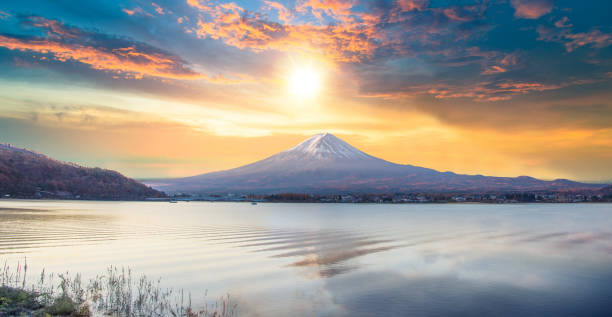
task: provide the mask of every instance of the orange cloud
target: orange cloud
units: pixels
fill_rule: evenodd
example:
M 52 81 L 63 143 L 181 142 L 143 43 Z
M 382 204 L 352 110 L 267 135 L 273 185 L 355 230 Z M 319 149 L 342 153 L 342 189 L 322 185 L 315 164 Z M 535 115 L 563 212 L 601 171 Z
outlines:
M 243 82 L 243 79 L 229 79 L 219 74 L 214 76 L 208 76 L 189 69 L 184 61 L 177 57 L 141 43 L 131 42 L 125 39 L 118 39 L 95 33 L 89 33 L 73 27 L 68 27 L 56 20 L 51 20 L 40 17 L 29 17 L 26 21 L 29 25 L 47 30 L 47 38 L 23 38 L 6 35 L 0 35 L 0 46 L 13 50 L 34 52 L 44 54 L 51 54 L 55 60 L 64 62 L 70 60 L 76 61 L 88 65 L 94 69 L 115 73 L 124 77 L 138 79 L 148 76 L 166 79 L 193 80 L 203 79 L 215 83 L 233 84 Z M 47 59 L 44 55 L 41 60 Z
M 471 19 L 473 18 L 460 15 L 456 8 L 448 8 L 443 10 L 444 15 L 448 17 L 449 19 L 459 21 L 465 22 L 473 20 Z
M 205 11 L 212 10 L 212 8 L 207 5 L 202 4 L 199 0 L 186 0 L 187 4 L 191 6 L 199 9 Z
M 269 7 L 275 9 L 278 13 L 278 17 L 280 21 L 287 24 L 290 23 L 293 17 L 290 10 L 288 10 L 285 6 L 280 3 L 272 1 L 264 1 L 265 4 Z
M 130 16 L 137 15 L 143 15 L 151 17 L 153 16 L 150 13 L 146 12 L 141 8 L 139 7 L 134 7 L 136 8 L 132 9 L 123 8 L 122 11 Z
M 35 27 L 45 29 L 47 30 L 47 36 L 55 38 L 66 38 L 75 39 L 79 37 L 82 32 L 78 29 L 65 27 L 63 24 L 56 20 L 52 20 L 36 16 L 32 16 L 27 19 L 27 23 Z
M 484 75 L 486 75 L 495 74 L 507 72 L 507 70 L 506 69 L 495 65 L 490 67 L 481 73 Z
M 122 11 L 131 16 L 135 14 L 136 13 L 135 10 L 132 10 L 124 8 L 123 7 Z
M 296 2 L 295 8 L 289 9 L 276 1 L 265 1 L 265 9 L 278 11 L 278 21 L 270 20 L 265 15 L 247 10 L 234 3 L 217 4 L 207 0 L 186 0 L 188 4 L 200 11 L 197 27 L 189 32 L 194 32 L 200 37 L 220 40 L 228 45 L 257 52 L 268 50 L 286 51 L 295 49 L 316 52 L 334 61 L 341 62 L 361 62 L 372 59 L 376 53 L 389 55 L 428 54 L 440 54 L 440 36 L 450 35 L 447 25 L 452 27 L 481 18 L 486 5 L 459 6 L 444 10 L 437 8 L 428 9 L 428 5 L 428 1 L 405 1 L 393 2 L 385 9 L 364 11 L 356 8 L 358 0 L 304 0 Z M 415 12 L 406 13 L 405 10 L 419 11 L 427 9 L 433 19 L 414 19 Z M 472 32 L 464 28 L 461 33 L 464 38 Z M 418 47 L 426 49 L 415 52 Z M 295 18 L 299 14 L 300 19 Z
M 161 15 L 165 15 L 166 12 L 165 11 L 162 7 L 154 2 L 151 3 L 151 4 L 154 8 L 157 13 Z
M 559 84 L 558 85 L 533 82 L 516 82 L 512 81 L 496 82 L 486 81 L 469 86 L 458 86 L 443 84 L 423 85 L 404 87 L 406 91 L 372 93 L 368 94 L 360 94 L 359 97 L 366 98 L 374 98 L 386 100 L 411 98 L 420 95 L 430 95 L 437 99 L 455 99 L 464 98 L 479 102 L 492 102 L 509 100 L 516 95 L 526 94 L 531 92 L 553 90 L 558 89 L 572 85 L 578 85 L 590 83 L 590 81 L 579 81 L 574 82 Z
M 556 85 L 546 84 L 534 82 L 507 82 L 498 84 L 499 91 L 503 92 L 526 93 L 532 91 L 538 91 L 551 90 L 558 89 L 562 87 L 561 85 Z
M 554 90 L 573 85 L 582 85 L 590 82 L 578 80 L 577 81 L 559 84 L 549 84 L 534 82 L 520 82 L 516 81 L 494 82 L 484 82 L 468 87 L 460 86 L 438 85 L 438 87 L 432 88 L 426 92 L 438 99 L 466 98 L 481 102 L 490 102 L 510 100 L 515 95 L 526 94 L 532 92 Z
M 114 72 L 122 74 L 130 78 L 141 78 L 144 76 L 150 76 L 175 79 L 201 79 L 202 75 L 177 65 L 177 61 L 172 58 L 159 53 L 150 53 L 140 52 L 133 47 L 124 47 L 106 51 L 91 47 L 80 45 L 63 43 L 56 41 L 45 39 L 34 39 L 26 40 L 0 35 L 0 46 L 13 50 L 30 51 L 46 54 L 53 54 L 55 58 L 60 61 L 74 60 L 89 65 L 94 69 Z
M 599 48 L 608 46 L 612 44 L 612 34 L 607 34 L 602 32 L 598 30 L 593 30 L 586 33 L 569 33 L 562 36 L 570 42 L 565 43 L 566 51 L 570 52 L 576 49 L 581 46 L 592 45 Z
M 110 71 L 123 74 L 127 77 L 136 78 L 141 78 L 145 75 L 165 78 L 180 79 L 198 79 L 202 76 L 190 70 L 177 70 L 175 61 L 167 57 L 160 54 L 139 52 L 133 47 L 126 47 L 115 49 L 109 52 L 100 50 L 93 47 L 69 44 L 43 39 L 23 40 L 0 35 L 0 46 L 13 50 L 30 51 L 46 54 L 53 54 L 57 60 L 61 61 L 74 60 L 89 65 L 94 69 Z
M 426 0 L 398 0 L 399 7 L 400 7 L 402 11 L 422 10 L 426 8 L 428 5 L 428 1 Z
M 515 9 L 515 16 L 520 18 L 531 19 L 536 19 L 548 13 L 552 10 L 553 5 L 552 0 L 511 0 L 511 4 Z
M 352 15 L 351 9 L 354 5 L 355 1 L 347 0 L 306 0 L 297 7 L 296 10 L 301 11 L 305 11 L 308 7 L 316 17 L 321 18 L 323 13 L 324 13 L 330 16 L 347 16 Z
M 569 26 L 559 29 L 554 29 L 542 26 L 538 27 L 537 31 L 539 35 L 538 40 L 563 43 L 567 52 L 571 52 L 580 47 L 590 45 L 597 48 L 601 48 L 612 45 L 612 33 L 604 33 L 596 29 L 586 32 L 573 33 L 568 27 L 572 25 L 567 25 Z
M 602 81 L 604 79 L 580 79 L 559 83 L 550 83 L 506 79 L 502 80 L 486 80 L 466 85 L 456 84 L 436 83 L 409 85 L 402 86 L 400 90 L 387 90 L 383 87 L 359 93 L 359 98 L 372 98 L 384 100 L 394 100 L 409 99 L 421 96 L 431 96 L 437 99 L 464 99 L 479 102 L 496 102 L 509 100 L 517 96 L 538 92 L 554 90 L 560 89 L 571 86 L 591 84 Z M 480 74 L 487 75 L 507 72 L 507 70 L 498 66 L 492 66 Z
M 206 14 L 209 18 L 201 18 L 198 23 L 197 33 L 200 37 L 218 39 L 223 40 L 226 44 L 243 49 L 247 48 L 257 52 L 273 49 L 282 51 L 296 48 L 322 52 L 326 56 L 336 61 L 353 62 L 360 61 L 373 55 L 375 49 L 380 46 L 383 39 L 380 33 L 375 30 L 373 21 L 366 15 L 361 15 L 358 22 L 350 18 L 343 19 L 350 22 L 335 25 L 291 24 L 283 24 L 266 20 L 259 14 L 248 12 L 234 3 L 213 6 L 203 5 L 193 0 L 188 0 L 188 4 L 198 8 Z M 331 14 L 339 14 L 345 7 L 338 5 L 334 6 L 335 2 L 327 2 L 319 1 L 315 3 L 309 2 L 307 6 L 314 5 L 316 10 L 323 10 L 323 5 L 327 4 L 331 7 L 325 10 Z
M 554 25 L 558 28 L 564 28 L 570 27 L 574 26 L 570 23 L 569 24 L 569 19 L 568 17 L 564 17 L 554 23 Z
M 513 66 L 518 64 L 518 55 L 514 54 L 509 54 L 505 56 L 504 57 L 500 62 L 502 65 L 507 66 Z
M 486 68 L 480 75 L 490 75 L 504 73 L 508 72 L 512 67 L 516 66 L 519 62 L 519 58 L 517 54 L 508 54 L 499 59 L 499 57 L 497 63 L 500 65 L 491 65 Z

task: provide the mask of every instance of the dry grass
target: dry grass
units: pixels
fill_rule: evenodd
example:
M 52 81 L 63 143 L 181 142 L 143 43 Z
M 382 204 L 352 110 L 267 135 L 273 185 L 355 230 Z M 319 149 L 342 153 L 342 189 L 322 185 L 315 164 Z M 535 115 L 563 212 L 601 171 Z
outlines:
M 119 316 L 143 316 L 160 317 L 164 316 L 187 317 L 232 317 L 236 311 L 236 304 L 232 303 L 229 294 L 217 299 L 213 304 L 198 308 L 192 307 L 191 294 L 184 291 L 161 287 L 161 279 L 153 280 L 144 275 L 134 276 L 130 268 L 109 267 L 104 274 L 97 276 L 84 285 L 80 274 L 71 275 L 67 273 L 57 274 L 48 274 L 43 270 L 36 282 L 28 284 L 28 269 L 27 262 L 11 267 L 5 262 L 0 271 L 0 316 L 17 316 L 21 315 L 32 316 L 92 316 L 96 315 Z

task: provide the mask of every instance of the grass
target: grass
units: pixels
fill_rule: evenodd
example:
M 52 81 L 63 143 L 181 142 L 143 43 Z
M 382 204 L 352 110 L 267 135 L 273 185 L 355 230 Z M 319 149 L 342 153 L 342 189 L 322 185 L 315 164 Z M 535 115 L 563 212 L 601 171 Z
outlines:
M 113 316 L 144 316 L 159 317 L 164 316 L 187 317 L 230 317 L 235 314 L 237 305 L 232 302 L 229 295 L 220 297 L 212 304 L 197 308 L 193 307 L 190 293 L 169 288 L 161 288 L 161 279 L 151 280 L 145 275 L 135 276 L 129 268 L 109 267 L 105 273 L 97 276 L 84 283 L 80 274 L 71 275 L 67 273 L 57 274 L 48 274 L 43 270 L 36 282 L 28 284 L 28 270 L 27 261 L 12 268 L 5 262 L 0 271 L 0 316 L 98 316 L 102 315 Z

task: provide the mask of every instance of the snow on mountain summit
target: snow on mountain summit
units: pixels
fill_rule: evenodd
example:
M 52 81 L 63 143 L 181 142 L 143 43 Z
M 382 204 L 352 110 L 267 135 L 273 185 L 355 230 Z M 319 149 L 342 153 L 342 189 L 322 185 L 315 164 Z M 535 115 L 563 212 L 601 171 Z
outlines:
M 218 172 L 224 175 L 254 175 L 259 173 L 263 173 L 271 175 L 284 175 L 288 173 L 293 173 L 319 171 L 327 171 L 331 172 L 350 169 L 357 170 L 376 170 L 387 169 L 391 166 L 397 165 L 369 155 L 353 147 L 344 141 L 329 133 L 322 133 L 313 136 L 293 147 L 289 149 L 259 161 L 233 169 Z
M 330 133 L 322 133 L 313 136 L 293 147 L 281 153 L 290 154 L 296 154 L 313 159 L 348 159 L 352 160 L 357 159 L 366 159 L 372 157 L 357 149 Z

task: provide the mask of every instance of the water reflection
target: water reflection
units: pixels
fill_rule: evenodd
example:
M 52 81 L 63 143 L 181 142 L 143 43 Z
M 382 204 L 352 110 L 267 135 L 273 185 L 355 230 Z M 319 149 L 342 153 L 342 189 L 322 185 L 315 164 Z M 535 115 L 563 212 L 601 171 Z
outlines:
M 0 260 L 28 257 L 30 262 L 39 262 L 51 270 L 71 270 L 96 274 L 110 264 L 131 266 L 152 276 L 162 276 L 172 286 L 198 290 L 205 288 L 216 294 L 230 292 L 240 298 L 245 315 L 280 316 L 355 316 L 524 315 L 528 316 L 581 315 L 612 315 L 612 306 L 606 299 L 612 287 L 612 205 L 581 205 L 587 212 L 546 205 L 524 206 L 382 206 L 362 205 L 346 206 L 330 205 L 319 206 L 260 204 L 255 208 L 245 204 L 159 204 L 131 203 L 68 204 L 48 202 L 44 203 L 22 203 L 22 207 L 0 208 Z
M 608 251 L 612 249 L 612 232 L 581 232 L 559 231 L 540 233 L 523 230 L 507 232 L 490 230 L 481 230 L 455 233 L 435 232 L 422 232 L 415 234 L 399 234 L 392 232 L 377 232 L 373 234 L 366 234 L 344 228 L 331 230 L 290 230 L 258 226 L 178 225 L 163 226 L 113 222 L 114 216 L 106 214 L 69 213 L 37 209 L 0 208 L 0 254 L 21 253 L 30 248 L 53 247 L 62 247 L 100 243 L 116 240 L 154 236 L 172 239 L 202 240 L 209 244 L 225 245 L 247 249 L 251 252 L 262 253 L 271 258 L 288 258 L 291 262 L 284 267 L 308 268 L 306 275 L 327 278 L 359 269 L 360 264 L 357 258 L 394 249 L 411 248 L 429 248 L 433 245 L 444 244 L 444 248 L 468 243 L 473 246 L 481 244 L 504 243 L 515 247 L 520 244 L 541 243 L 551 243 L 546 247 L 565 248 L 597 244 Z
M 512 316 L 609 316 L 612 311 L 612 303 L 608 297 L 612 275 L 606 275 L 601 280 L 593 281 L 587 285 L 576 285 L 571 288 L 552 291 L 522 287 L 493 281 L 486 283 L 462 278 L 454 275 L 436 276 L 406 276 L 392 272 L 378 272 L 351 275 L 341 279 L 329 280 L 326 284 L 326 289 L 342 302 L 344 311 L 351 312 L 346 316 Z

